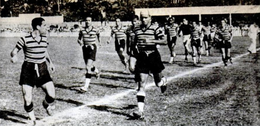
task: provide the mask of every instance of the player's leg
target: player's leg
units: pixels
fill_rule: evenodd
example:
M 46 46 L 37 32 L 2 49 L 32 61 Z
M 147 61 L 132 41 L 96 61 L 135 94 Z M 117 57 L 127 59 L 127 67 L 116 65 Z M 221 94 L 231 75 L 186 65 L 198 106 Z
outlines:
M 169 63 L 173 63 L 173 56 L 174 58 L 173 51 L 173 40 L 172 39 L 168 39 L 167 42 L 168 47 L 170 52 L 170 58 Z
M 145 91 L 145 86 L 147 79 L 149 75 L 145 73 L 140 73 L 135 75 L 140 79 L 137 83 L 138 84 L 138 88 L 136 96 L 138 104 L 138 111 L 136 112 L 134 112 L 134 116 L 138 118 L 144 118 L 144 114 L 142 113 L 144 113 L 145 99 L 146 96 Z
M 188 41 L 186 35 L 184 35 L 183 38 L 183 44 L 185 52 L 184 55 L 185 53 L 185 61 L 188 61 L 187 55 L 188 56 L 187 42 Z
M 201 47 L 202 43 L 201 45 L 202 41 L 200 39 L 196 41 L 198 41 L 198 43 L 201 43 L 197 45 L 196 49 L 197 53 L 196 53 L 198 57 L 198 63 L 202 62 L 201 61 L 201 53 L 202 45 Z
M 177 37 L 176 36 L 172 38 L 173 43 L 172 47 L 173 57 L 176 57 L 175 47 L 176 45 Z
M 209 56 L 209 43 L 208 45 L 209 42 L 208 38 L 206 41 L 204 38 L 204 43 L 206 54 L 206 56 Z M 205 35 L 205 37 L 206 37 L 206 36 Z
M 164 93 L 166 91 L 167 87 L 167 78 L 165 77 L 163 77 L 162 73 L 153 73 L 154 81 L 156 85 L 156 86 L 161 88 L 161 92 Z
M 188 54 L 192 54 L 192 50 L 191 47 L 192 49 L 191 44 L 191 38 L 190 37 L 192 36 L 188 35 L 187 38 L 186 46 L 185 44 Z
M 221 47 L 222 60 L 225 66 L 227 66 L 226 55 L 226 49 L 223 47 Z
M 94 67 L 93 68 L 93 63 L 95 60 L 96 56 L 96 52 L 97 48 L 96 45 L 90 45 L 86 47 L 83 47 L 83 55 L 86 67 L 85 82 L 84 86 L 80 88 L 82 92 L 83 90 L 84 92 L 87 91 L 88 88 L 91 80 L 91 77 L 98 74 L 98 70 Z
M 233 63 L 232 60 L 230 52 L 231 52 L 231 48 L 227 48 L 226 51 L 227 55 L 226 53 L 227 57 L 226 55 L 227 61 L 229 60 L 231 64 Z
M 153 74 L 155 85 L 156 83 L 156 86 L 161 88 L 161 92 L 164 93 L 166 91 L 167 87 L 167 78 L 163 76 L 161 72 L 165 69 L 164 65 L 163 65 L 159 51 L 157 51 L 155 52 L 151 54 L 150 53 L 149 60 L 147 60 L 151 63 L 149 67 L 150 67 L 151 73 Z
M 120 40 L 117 42 L 119 43 L 117 48 L 116 46 L 117 49 L 116 50 L 119 57 L 122 63 L 125 67 L 125 71 L 124 71 L 125 73 L 128 69 L 128 64 L 126 59 L 124 55 L 125 45 L 125 43 L 126 45 L 125 40 Z
M 188 61 L 187 55 L 188 57 L 188 51 L 186 47 L 186 42 L 182 43 L 184 44 L 185 54 L 185 61 Z
M 227 41 L 226 42 L 226 56 L 227 60 L 226 58 L 227 62 L 229 60 L 232 65 L 231 51 L 231 42 Z
M 192 53 L 193 65 L 197 65 L 197 57 L 196 59 L 197 48 L 195 44 L 192 44 Z
M 133 73 L 135 72 L 136 58 L 132 56 L 130 56 L 129 59 L 129 70 L 132 74 Z
M 22 86 L 22 90 L 24 102 L 24 108 L 27 113 L 28 113 L 30 120 L 32 120 L 34 124 L 36 120 L 36 119 L 33 108 L 32 95 L 33 87 L 29 85 L 23 84 Z
M 55 107 L 53 103 L 54 103 L 55 99 L 55 89 L 54 85 L 52 81 L 48 82 L 43 85 L 42 84 L 42 89 L 43 89 L 46 95 L 44 100 L 43 101 L 43 106 L 46 110 L 48 115 L 52 115 L 51 110 L 53 110 Z
M 91 78 L 93 74 L 92 75 L 91 69 L 93 65 L 91 64 L 93 64 L 93 60 L 92 59 L 88 59 L 85 61 L 86 67 L 85 82 L 84 86 L 80 88 L 82 91 L 87 91 L 90 83 L 91 82 Z

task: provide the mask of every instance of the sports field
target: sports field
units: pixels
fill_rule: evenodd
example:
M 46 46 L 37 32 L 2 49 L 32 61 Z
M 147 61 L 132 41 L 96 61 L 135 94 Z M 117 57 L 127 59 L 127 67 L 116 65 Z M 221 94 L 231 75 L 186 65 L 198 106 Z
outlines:
M 147 85 L 147 94 L 145 112 L 145 120 L 137 120 L 133 118 L 132 113 L 138 109 L 135 93 L 136 85 L 134 81 L 134 75 L 123 73 L 124 67 L 120 61 L 115 51 L 113 43 L 106 44 L 108 37 L 102 37 L 102 47 L 98 47 L 96 66 L 102 73 L 99 79 L 93 78 L 87 93 L 80 93 L 78 89 L 84 85 L 84 81 L 85 67 L 80 46 L 77 43 L 77 37 L 50 37 L 49 53 L 56 67 L 56 72 L 51 74 L 55 84 L 56 90 L 56 108 L 53 116 L 48 116 L 43 108 L 41 104 L 45 96 L 43 91 L 39 88 L 35 88 L 33 98 L 35 112 L 37 119 L 37 125 L 42 126 L 146 126 L 187 126 L 196 125 L 219 126 L 260 125 L 259 105 L 260 86 L 260 62 L 253 63 L 252 56 L 247 53 L 247 49 L 250 44 L 249 38 L 245 37 L 234 37 L 232 50 L 233 64 L 224 68 L 219 50 L 213 48 L 211 56 L 207 57 L 203 55 L 201 64 L 194 67 L 190 56 L 188 62 L 184 62 L 183 48 L 181 38 L 178 38 L 176 49 L 177 55 L 174 64 L 168 64 L 169 56 L 169 49 L 165 46 L 160 46 L 160 52 L 166 68 L 162 73 L 167 76 L 169 82 L 167 90 L 163 95 L 160 91 L 153 83 L 151 76 Z M 19 61 L 13 65 L 10 61 L 10 53 L 19 38 L 0 38 L 0 126 L 22 125 L 27 126 L 28 118 L 23 106 L 23 102 L 21 88 L 18 84 L 23 57 L 23 52 L 18 53 Z

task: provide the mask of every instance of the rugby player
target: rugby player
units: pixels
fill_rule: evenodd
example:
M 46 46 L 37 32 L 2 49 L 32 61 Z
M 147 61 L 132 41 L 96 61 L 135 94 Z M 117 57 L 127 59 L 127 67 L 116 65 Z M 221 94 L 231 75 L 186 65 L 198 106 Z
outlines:
M 33 93 L 33 89 L 36 85 L 36 87 L 41 87 L 45 93 L 46 95 L 45 99 L 43 101 L 43 106 L 46 110 L 47 114 L 51 115 L 51 110 L 55 108 L 53 104 L 55 99 L 55 88 L 53 82 L 51 78 L 48 70 L 47 63 L 48 63 L 50 69 L 53 73 L 55 70 L 55 68 L 52 62 L 48 53 L 47 48 L 49 44 L 47 41 L 47 28 L 44 19 L 39 17 L 40 18 L 34 18 L 31 23 L 33 31 L 25 36 L 20 38 L 15 47 L 11 52 L 11 62 L 15 63 L 17 60 L 17 56 L 18 52 L 22 49 L 24 53 L 24 61 L 22 67 L 19 84 L 22 86 L 22 90 L 24 102 L 24 108 L 33 124 L 36 125 L 36 120 L 34 112 L 34 108 L 32 100 Z
M 145 91 L 145 87 L 146 81 L 149 75 L 149 73 L 152 73 L 154 78 L 155 85 L 161 88 L 161 92 L 164 93 L 166 90 L 166 85 L 167 79 L 163 76 L 161 72 L 165 68 L 162 62 L 160 54 L 157 48 L 158 48 L 158 44 L 166 44 L 166 41 L 162 30 L 159 26 L 155 24 L 151 24 L 151 17 L 149 13 L 150 12 L 141 12 L 140 16 L 141 24 L 141 25 L 135 28 L 135 41 L 137 48 L 138 53 L 135 71 L 135 79 L 138 84 L 137 97 L 138 107 L 138 111 L 133 113 L 135 117 L 143 119 L 144 117 L 144 103 L 146 95 Z
M 188 24 L 188 20 L 184 18 L 183 21 L 183 23 L 179 28 L 178 34 L 180 38 L 181 34 L 179 33 L 182 32 L 183 38 L 183 43 L 185 50 L 185 61 L 188 61 L 188 58 L 187 57 L 189 53 L 191 54 L 190 44 L 191 38 L 191 29 L 192 29 L 190 25 Z
M 174 53 L 174 48 L 176 45 L 177 36 L 178 30 L 178 25 L 179 24 L 175 23 L 175 19 L 174 17 L 170 17 L 168 20 L 168 25 L 166 25 L 165 29 L 165 33 L 167 36 L 167 42 L 170 52 L 170 58 L 169 63 L 173 63 L 174 59 L 174 58 L 176 55 L 175 51 Z
M 215 38 L 218 38 L 214 35 L 216 35 L 217 28 L 215 24 L 212 24 L 210 30 L 210 39 L 213 47 L 218 48 L 217 46 L 217 42 L 219 40 Z
M 135 43 L 134 41 L 135 37 L 134 30 L 138 25 L 140 25 L 139 21 L 139 17 L 136 15 L 135 15 L 131 22 L 132 24 L 127 30 L 127 53 L 129 56 L 129 71 L 132 73 L 134 73 L 136 61 L 137 52 L 137 48 Z
M 111 35 L 109 40 L 106 42 L 108 43 L 112 42 L 113 37 L 115 34 L 115 49 L 121 61 L 125 67 L 124 73 L 125 72 L 127 72 L 128 68 L 128 63 L 126 58 L 125 57 L 124 52 L 126 45 L 126 33 L 127 27 L 123 26 L 120 19 L 118 17 L 116 20 L 116 26 L 112 27 L 111 31 Z
M 209 21 L 206 26 L 204 26 L 202 30 L 204 34 L 203 41 L 205 46 L 206 56 L 209 56 L 210 54 L 211 45 L 212 43 L 211 44 L 212 41 L 210 36 L 211 32 L 211 26 Z
M 232 31 L 232 27 L 229 25 L 228 25 L 226 20 L 221 20 L 221 24 L 216 33 L 217 35 L 218 33 L 219 38 L 218 38 L 220 42 L 219 45 L 221 50 L 222 56 L 222 60 L 225 66 L 227 66 L 227 65 L 228 59 L 232 65 L 232 59 L 230 54 L 231 48 L 231 43 L 233 38 Z
M 252 42 L 249 47 L 248 50 L 248 51 L 250 54 L 254 54 L 255 56 L 252 58 L 256 60 L 253 62 L 257 62 L 258 55 L 257 54 L 259 53 L 256 53 L 256 45 L 257 35 L 260 31 L 259 27 L 257 25 L 255 21 L 254 23 L 250 25 L 248 35 Z
M 195 21 L 193 22 L 192 23 L 191 38 L 192 55 L 192 57 L 194 65 L 198 65 L 196 64 L 201 62 L 201 40 L 200 38 L 201 34 L 201 30 L 199 26 L 197 25 Z M 196 56 L 198 57 L 198 62 L 196 57 Z
M 97 78 L 99 77 L 100 73 L 98 70 L 93 64 L 96 59 L 96 55 L 97 49 L 96 41 L 98 41 L 100 44 L 100 31 L 92 25 L 92 19 L 91 17 L 87 17 L 85 22 L 85 26 L 84 28 L 80 30 L 78 38 L 78 41 L 77 41 L 80 46 L 82 46 L 83 56 L 86 66 L 85 85 L 79 89 L 82 90 L 80 91 L 86 92 L 89 86 L 91 79 L 92 76 L 94 76 Z
M 202 48 L 202 44 L 204 43 L 202 43 L 204 36 L 204 29 L 203 31 L 204 26 L 200 20 L 199 23 L 197 26 L 199 29 L 201 33 L 200 36 L 201 46 Z

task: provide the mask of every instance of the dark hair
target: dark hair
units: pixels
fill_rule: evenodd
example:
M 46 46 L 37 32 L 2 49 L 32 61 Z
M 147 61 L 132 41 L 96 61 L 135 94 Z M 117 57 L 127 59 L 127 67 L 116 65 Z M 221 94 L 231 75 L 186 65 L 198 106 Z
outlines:
M 139 20 L 139 16 L 138 15 L 134 15 L 133 18 L 134 19 L 135 19 Z
M 33 30 L 37 30 L 37 25 L 41 26 L 43 21 L 45 21 L 43 18 L 39 17 L 38 18 L 34 18 L 31 23 Z

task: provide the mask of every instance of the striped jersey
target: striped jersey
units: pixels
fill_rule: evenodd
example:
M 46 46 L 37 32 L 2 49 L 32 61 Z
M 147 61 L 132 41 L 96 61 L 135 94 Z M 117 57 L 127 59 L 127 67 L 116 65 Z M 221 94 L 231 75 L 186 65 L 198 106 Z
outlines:
M 151 40 L 153 39 L 158 40 L 164 37 L 163 31 L 162 30 L 158 25 L 154 24 L 150 25 L 150 26 L 146 28 L 146 27 L 139 26 L 135 28 L 135 43 L 136 43 L 139 50 L 154 50 L 156 45 L 157 44 L 151 43 L 145 43 L 144 39 L 151 39 Z
M 165 29 L 166 34 L 170 37 L 175 37 L 177 34 L 178 26 L 179 25 L 175 23 L 169 26 L 166 26 Z
M 19 50 L 22 49 L 23 49 L 25 56 L 25 61 L 33 63 L 41 63 L 46 61 L 46 59 L 47 47 L 49 43 L 47 41 L 47 37 L 45 36 L 41 36 L 41 38 L 40 42 L 36 41 L 33 37 L 32 34 L 30 34 L 23 37 L 22 36 L 18 42 L 17 42 L 16 46 Z
M 230 40 L 232 35 L 232 29 L 230 25 L 227 24 L 223 27 L 221 26 L 218 31 L 218 32 L 220 35 L 221 39 L 226 40 Z
M 192 39 L 198 39 L 200 36 L 201 31 L 200 27 L 196 26 L 192 28 L 191 35 Z
M 115 38 L 116 40 L 125 39 L 126 41 L 126 35 L 127 27 L 123 26 L 114 26 L 116 27 L 112 27 L 111 32 L 111 37 L 114 33 L 115 34 Z
M 86 45 L 95 44 L 97 39 L 97 36 L 99 36 L 99 32 L 98 29 L 94 28 L 96 27 L 91 26 L 90 28 L 84 28 L 81 30 L 80 30 L 78 39 L 81 40 L 83 40 L 83 44 Z

